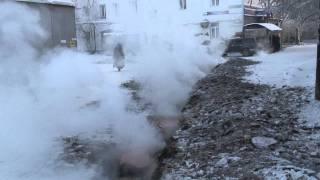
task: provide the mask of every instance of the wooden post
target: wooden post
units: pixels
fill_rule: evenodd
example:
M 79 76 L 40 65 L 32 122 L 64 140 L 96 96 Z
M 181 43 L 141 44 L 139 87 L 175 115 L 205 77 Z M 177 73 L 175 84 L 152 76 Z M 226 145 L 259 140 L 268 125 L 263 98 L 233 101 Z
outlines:
M 316 100 L 319 100 L 320 102 L 320 25 L 319 23 L 318 34 L 318 39 L 317 54 L 317 61 L 316 76 L 315 94 Z
M 319 20 L 318 34 L 318 38 L 317 55 L 317 60 L 316 77 L 315 94 L 315 98 L 320 101 L 320 22 Z M 320 0 L 319 2 L 319 10 L 320 8 Z M 320 21 L 320 16 L 319 19 Z

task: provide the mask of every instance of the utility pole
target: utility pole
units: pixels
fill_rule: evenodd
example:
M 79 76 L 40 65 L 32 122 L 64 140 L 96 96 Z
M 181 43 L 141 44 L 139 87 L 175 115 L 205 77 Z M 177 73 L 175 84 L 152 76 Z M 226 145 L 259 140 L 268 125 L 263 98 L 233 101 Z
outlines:
M 316 79 L 315 94 L 316 100 L 319 100 L 320 102 L 320 18 L 319 16 L 319 20 L 318 24 L 319 22 L 318 33 L 318 38 L 317 55 L 317 62 L 316 75 Z M 320 0 L 319 2 L 319 10 L 320 8 Z

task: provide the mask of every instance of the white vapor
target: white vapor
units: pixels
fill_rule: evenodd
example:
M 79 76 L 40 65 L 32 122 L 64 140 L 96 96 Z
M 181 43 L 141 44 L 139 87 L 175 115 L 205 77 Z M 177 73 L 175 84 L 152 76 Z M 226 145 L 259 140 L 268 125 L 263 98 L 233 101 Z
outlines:
M 170 0 L 141 0 L 139 5 L 141 6 L 137 13 L 129 14 L 134 18 L 128 18 L 127 14 L 120 15 L 119 20 L 119 24 L 123 26 L 123 31 L 127 34 L 133 34 L 139 37 L 139 41 L 135 41 L 135 43 L 130 43 L 130 37 L 124 41 L 127 49 L 136 49 L 139 45 L 139 50 L 135 52 L 136 56 L 130 58 L 138 65 L 134 72 L 134 78 L 143 85 L 144 90 L 139 94 L 145 99 L 154 105 L 154 113 L 161 115 L 175 115 L 179 114 L 181 106 L 185 103 L 191 90 L 193 85 L 211 69 L 215 65 L 219 62 L 221 52 L 214 46 L 205 46 L 201 45 L 201 39 L 196 37 L 195 34 L 201 31 L 199 24 L 185 24 L 186 19 L 190 18 L 190 14 L 186 14 L 180 10 L 177 2 Z M 213 49 L 213 53 L 209 55 L 207 49 Z M 123 2 L 122 6 L 127 5 Z M 215 42 L 214 44 L 219 44 L 219 42 Z M 128 6 L 132 5 L 129 2 Z
M 57 160 L 59 155 L 63 151 L 61 143 L 58 138 L 83 134 L 93 134 L 112 125 L 114 132 L 114 139 L 121 150 L 142 149 L 146 151 L 163 146 L 163 141 L 158 136 L 157 132 L 147 121 L 144 113 L 139 113 L 128 112 L 127 108 L 128 104 L 132 104 L 130 94 L 120 87 L 113 74 L 106 74 L 96 63 L 96 57 L 72 50 L 56 49 L 48 52 L 38 51 L 48 36 L 39 24 L 40 18 L 39 13 L 16 3 L 5 1 L 0 3 L 0 129 L 0 179 L 21 180 L 54 180 L 58 179 L 67 180 L 87 180 L 95 178 L 97 174 L 95 167 L 88 167 L 83 164 L 79 164 L 69 167 L 63 162 Z M 130 75 L 143 85 L 143 91 L 139 94 L 154 105 L 153 113 L 157 115 L 177 115 L 196 81 L 203 77 L 217 61 L 219 53 L 209 55 L 205 46 L 194 37 L 194 28 L 182 26 L 180 22 L 184 17 L 176 16 L 177 4 L 171 0 L 155 1 L 144 0 L 140 12 L 130 20 L 126 18 L 128 14 L 119 17 L 119 22 L 123 27 L 125 33 L 139 35 L 138 41 L 129 44 L 130 39 L 125 39 L 125 48 L 136 51 L 133 56 L 129 55 L 127 60 L 134 64 Z M 94 108 L 86 108 L 87 103 L 100 101 L 99 107 Z M 154 11 L 154 7 L 158 7 L 160 11 Z M 127 64 L 125 69 L 130 68 L 131 64 Z M 140 44 L 139 48 L 133 46 Z
M 114 124 L 115 138 L 120 144 L 122 148 L 139 147 L 147 147 L 161 142 L 158 138 L 156 132 L 149 125 L 143 115 L 131 114 L 125 110 L 130 99 L 129 95 L 110 79 L 111 77 L 105 76 L 97 66 L 92 63 L 96 60 L 91 56 L 69 50 L 57 50 L 42 54 L 37 49 L 46 38 L 46 34 L 39 24 L 39 14 L 25 6 L 10 2 L 0 2 L 0 24 L 0 120 L 0 179 L 20 180 L 53 179 L 70 179 L 85 180 L 92 179 L 96 174 L 95 170 L 80 164 L 68 168 L 62 161 L 56 161 L 63 149 L 61 143 L 58 139 L 61 137 L 77 135 L 83 133 L 93 134 L 97 131 L 106 128 L 111 124 Z M 97 100 L 101 102 L 100 106 L 95 109 L 85 108 L 86 104 Z

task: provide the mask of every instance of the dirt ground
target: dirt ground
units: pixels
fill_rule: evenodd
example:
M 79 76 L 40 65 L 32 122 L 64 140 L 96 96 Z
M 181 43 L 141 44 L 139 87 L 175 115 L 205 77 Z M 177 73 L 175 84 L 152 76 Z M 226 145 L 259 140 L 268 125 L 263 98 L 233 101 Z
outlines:
M 259 85 L 246 82 L 243 77 L 248 74 L 246 67 L 258 63 L 249 60 L 239 59 L 232 59 L 227 62 L 216 67 L 203 79 L 196 84 L 188 102 L 183 109 L 184 120 L 181 127 L 173 138 L 171 143 L 160 163 L 162 174 L 162 179 L 174 180 L 187 179 L 302 179 L 320 179 L 320 142 L 319 129 L 308 128 L 299 123 L 299 114 L 302 107 L 308 104 L 311 97 L 310 92 L 306 89 L 298 87 L 287 87 L 277 88 L 266 85 Z

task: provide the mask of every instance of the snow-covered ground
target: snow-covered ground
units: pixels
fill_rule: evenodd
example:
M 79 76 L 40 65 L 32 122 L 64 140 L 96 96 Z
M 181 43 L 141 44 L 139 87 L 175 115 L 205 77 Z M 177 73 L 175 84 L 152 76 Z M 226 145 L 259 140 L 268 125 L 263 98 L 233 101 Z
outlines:
M 288 47 L 277 53 L 269 54 L 262 52 L 255 56 L 247 59 L 258 61 L 261 63 L 248 67 L 248 71 L 252 73 L 252 74 L 246 76 L 245 81 L 257 84 L 266 84 L 275 88 L 292 87 L 302 87 L 306 89 L 306 91 L 300 94 L 300 97 L 306 99 L 308 103 L 303 104 L 301 109 L 297 108 L 296 112 L 300 112 L 299 117 L 300 125 L 311 129 L 312 133 L 309 138 L 309 134 L 302 134 L 300 138 L 305 139 L 305 143 L 316 144 L 320 136 L 320 132 L 312 128 L 316 127 L 320 127 L 320 102 L 315 100 L 314 99 L 314 89 L 315 85 L 317 45 L 315 44 L 304 44 L 306 45 Z M 265 179 L 318 179 L 305 174 L 317 173 L 303 168 L 277 165 L 273 167 L 264 169 L 261 171 Z M 320 178 L 320 174 L 319 172 L 316 177 Z M 298 131 L 301 127 L 296 127 Z
M 133 79 L 133 71 L 134 73 L 136 67 L 136 63 L 130 61 L 126 61 L 125 68 L 120 72 L 118 72 L 116 68 L 113 67 L 113 60 L 111 56 L 101 55 L 92 55 L 94 60 L 93 62 L 92 60 L 92 65 L 96 66 L 99 70 L 104 76 L 106 78 L 107 78 L 109 83 L 113 83 L 114 85 L 119 86 L 123 83 L 125 82 Z
M 315 80 L 316 58 L 316 44 L 311 45 L 297 46 L 289 47 L 278 53 L 268 54 L 261 52 L 256 56 L 250 59 L 262 62 L 256 65 L 249 68 L 249 71 L 253 71 L 254 73 L 246 78 L 251 82 L 264 84 L 275 85 L 279 87 L 286 85 L 287 86 L 293 86 L 314 87 Z
M 305 87 L 311 91 L 314 91 L 316 70 L 316 66 L 317 46 L 316 44 L 305 44 L 307 45 L 289 47 L 278 53 L 271 54 L 267 54 L 262 52 L 250 59 L 262 62 L 254 66 L 249 67 L 249 71 L 253 72 L 253 74 L 246 77 L 247 80 L 254 83 L 268 84 L 276 87 L 289 86 L 294 86 Z M 310 99 L 310 104 L 303 108 L 301 114 L 301 120 L 309 127 L 320 126 L 320 102 L 314 100 L 313 95 Z
M 253 59 L 262 62 L 248 69 L 254 73 L 246 78 L 248 80 L 255 83 L 268 84 L 276 87 L 289 86 L 297 86 L 304 87 L 310 91 L 312 95 L 309 97 L 310 103 L 301 108 L 300 119 L 301 125 L 309 128 L 320 127 L 320 102 L 315 100 L 313 95 L 314 93 L 316 66 L 316 44 L 311 44 L 307 45 L 289 47 L 278 53 L 270 54 L 261 53 L 257 56 L 253 57 Z M 273 180 L 276 176 L 279 179 L 286 178 L 282 175 L 288 174 L 296 178 L 302 178 L 301 171 L 287 172 L 279 167 L 275 167 L 275 169 L 267 169 L 265 175 Z M 318 131 L 314 131 L 314 133 L 307 138 L 316 140 L 320 137 L 320 133 Z
M 317 127 L 319 128 L 320 126 L 320 102 L 315 100 L 314 101 L 313 95 L 311 100 L 310 98 L 310 104 L 309 104 L 305 107 L 304 108 L 301 113 L 301 120 L 304 125 L 310 128 Z M 319 135 L 320 137 L 320 134 Z

